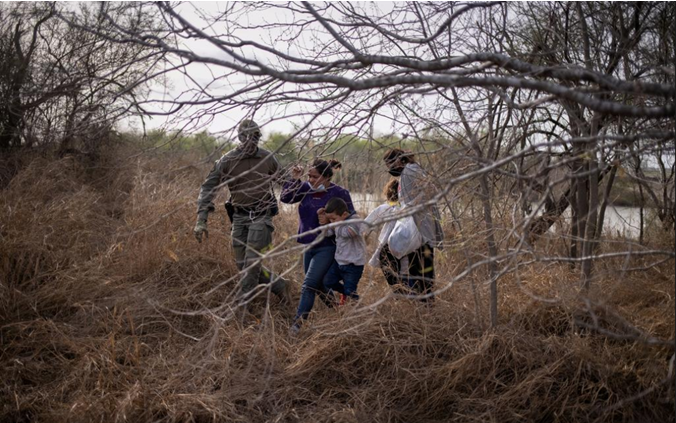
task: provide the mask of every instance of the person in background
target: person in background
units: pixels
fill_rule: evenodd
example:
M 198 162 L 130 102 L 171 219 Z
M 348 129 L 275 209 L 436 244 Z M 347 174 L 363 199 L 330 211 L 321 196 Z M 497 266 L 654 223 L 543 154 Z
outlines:
M 423 208 L 412 216 L 422 237 L 423 244 L 419 249 L 408 255 L 409 262 L 408 269 L 407 284 L 418 293 L 427 295 L 426 300 L 432 300 L 434 281 L 434 250 L 443 248 L 444 235 L 440 223 L 440 214 L 435 204 Z M 416 163 L 414 155 L 399 149 L 391 149 L 384 154 L 383 159 L 391 176 L 399 177 L 399 199 L 403 211 L 407 208 L 419 206 L 432 198 L 436 190 L 428 175 L 420 165 Z
M 335 235 L 336 247 L 334 262 L 325 277 L 324 284 L 326 288 L 342 294 L 340 304 L 344 304 L 347 299 L 358 300 L 357 287 L 366 263 L 366 244 L 363 236 L 364 232 L 364 223 L 354 221 L 360 219 L 355 211 L 349 211 L 347 205 L 343 199 L 336 197 L 329 200 L 325 208 L 325 213 L 330 223 L 344 222 L 339 226 L 327 231 Z
M 280 167 L 273 154 L 258 147 L 261 136 L 260 127 L 252 120 L 243 120 L 238 128 L 238 137 L 240 144 L 217 161 L 201 187 L 198 199 L 197 220 L 194 230 L 194 234 L 198 242 L 208 237 L 207 221 L 209 213 L 215 210 L 213 200 L 217 189 L 226 184 L 230 191 L 230 199 L 226 205 L 232 225 L 232 243 L 237 267 L 242 271 L 239 284 L 239 300 L 246 304 L 255 287 L 260 284 L 267 284 L 283 303 L 290 303 L 286 280 L 279 278 L 273 279 L 271 272 L 260 264 L 261 253 L 271 247 L 273 230 L 272 217 L 278 213 L 278 206 L 272 187 L 272 182 L 278 179 Z
M 312 164 L 307 172 L 307 181 L 303 182 L 299 179 L 303 174 L 302 166 L 296 166 L 291 169 L 292 181 L 285 182 L 280 199 L 283 203 L 289 204 L 300 203 L 298 208 L 299 220 L 298 237 L 297 242 L 306 245 L 303 255 L 303 262 L 305 275 L 301 291 L 301 296 L 294 322 L 290 330 L 294 334 L 299 331 L 301 321 L 306 318 L 313 307 L 316 295 L 320 294 L 322 300 L 330 306 L 333 304 L 332 293 L 323 285 L 324 277 L 333 263 L 336 249 L 335 237 L 317 230 L 320 226 L 329 223 L 325 213 L 325 206 L 331 198 L 340 198 L 344 200 L 350 212 L 354 212 L 354 208 L 349 191 L 331 182 L 335 170 L 341 169 L 341 165 L 339 161 L 317 159 Z

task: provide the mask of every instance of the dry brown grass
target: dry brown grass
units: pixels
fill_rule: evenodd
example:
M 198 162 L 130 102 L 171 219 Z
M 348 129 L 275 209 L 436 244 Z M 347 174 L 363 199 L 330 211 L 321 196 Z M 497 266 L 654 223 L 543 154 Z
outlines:
M 119 151 L 92 170 L 72 159 L 31 161 L 1 193 L 0 329 L 1 347 L 0 421 L 86 422 L 93 421 L 239 421 L 243 422 L 284 421 L 368 422 L 373 421 L 674 421 L 674 379 L 665 380 L 673 348 L 604 335 L 576 324 L 597 320 L 602 329 L 633 336 L 626 322 L 655 338 L 674 339 L 674 281 L 673 260 L 640 272 L 621 273 L 622 259 L 600 262 L 588 304 L 577 295 L 577 274 L 567 264 L 524 266 L 500 279 L 502 325 L 494 331 L 484 329 L 488 298 L 482 270 L 456 282 L 429 308 L 408 300 L 391 298 L 376 308 L 368 307 L 389 292 L 377 270 L 368 270 L 359 288 L 364 298 L 360 306 L 334 311 L 320 307 L 298 339 L 287 337 L 289 317 L 272 299 L 268 307 L 257 304 L 257 320 L 246 326 L 227 318 L 225 305 L 234 287 L 235 271 L 222 212 L 210 220 L 210 241 L 199 245 L 193 240 L 194 200 L 205 169 L 185 168 L 179 173 L 170 171 L 188 163 L 162 158 L 123 160 Z M 464 268 L 467 250 L 479 256 L 482 240 L 468 238 L 464 247 L 438 254 L 438 286 L 442 286 Z M 276 244 L 295 232 L 295 215 L 286 212 L 277 218 Z M 281 271 L 299 262 L 296 252 L 273 259 L 268 264 Z M 303 273 L 298 265 L 290 274 L 297 297 Z M 557 301 L 550 304 L 534 299 L 538 295 Z M 649 259 L 635 259 L 632 265 L 649 264 Z

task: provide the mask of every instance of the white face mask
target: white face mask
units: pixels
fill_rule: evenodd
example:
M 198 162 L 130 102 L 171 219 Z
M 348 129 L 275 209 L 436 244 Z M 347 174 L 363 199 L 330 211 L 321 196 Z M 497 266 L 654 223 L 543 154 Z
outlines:
M 314 188 L 312 188 L 314 192 L 315 191 L 326 191 L 326 188 L 324 184 L 320 184 L 318 187 Z

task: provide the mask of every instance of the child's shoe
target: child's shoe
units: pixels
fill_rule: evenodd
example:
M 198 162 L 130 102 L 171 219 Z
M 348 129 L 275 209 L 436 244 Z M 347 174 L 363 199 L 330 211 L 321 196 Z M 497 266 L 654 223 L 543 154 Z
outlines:
M 289 335 L 292 337 L 297 337 L 300 331 L 300 324 L 296 323 L 294 323 L 289 329 Z

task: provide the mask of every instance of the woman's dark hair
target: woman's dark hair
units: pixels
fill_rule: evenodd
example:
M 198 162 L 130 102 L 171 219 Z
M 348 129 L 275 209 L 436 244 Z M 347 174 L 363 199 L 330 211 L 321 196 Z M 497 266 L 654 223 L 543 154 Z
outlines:
M 388 164 L 394 162 L 398 159 L 404 164 L 415 163 L 415 157 L 413 153 L 407 152 L 401 149 L 394 148 L 396 149 L 391 149 L 387 151 L 383 157 L 383 160 Z
M 339 161 L 332 159 L 328 161 L 320 159 L 316 159 L 312 164 L 312 168 L 316 169 L 321 176 L 325 177 L 330 179 L 333 175 L 333 169 L 341 169 L 342 165 Z
M 394 202 L 398 201 L 398 193 L 399 181 L 395 178 L 391 178 L 385 186 L 383 192 L 383 193 L 388 201 Z

